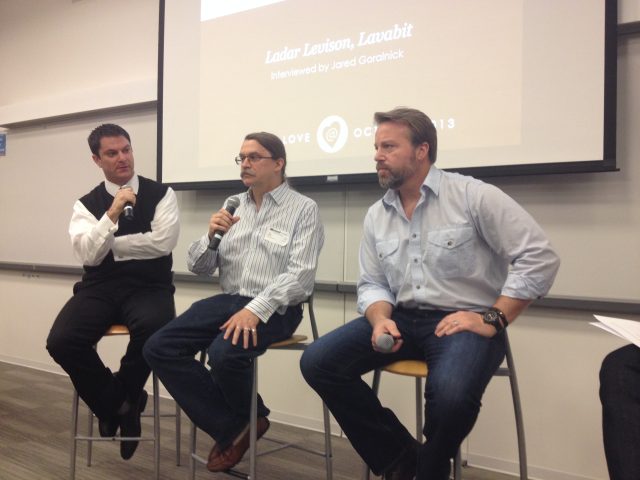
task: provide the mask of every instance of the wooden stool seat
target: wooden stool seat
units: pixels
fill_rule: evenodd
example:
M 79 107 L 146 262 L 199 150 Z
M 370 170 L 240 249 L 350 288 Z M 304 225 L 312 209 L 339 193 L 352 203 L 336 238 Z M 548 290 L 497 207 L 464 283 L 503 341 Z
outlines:
M 418 360 L 402 360 L 389 364 L 382 368 L 384 371 L 396 374 L 413 377 L 426 378 L 428 373 L 428 370 L 426 362 Z
M 130 333 L 128 327 L 124 325 L 119 325 L 118 323 L 117 325 L 113 325 L 107 330 L 103 336 L 129 335 Z
M 305 342 L 307 340 L 307 336 L 303 335 L 294 334 L 293 336 L 287 339 L 281 341 L 275 342 L 267 348 L 275 348 L 284 347 L 296 344 Z

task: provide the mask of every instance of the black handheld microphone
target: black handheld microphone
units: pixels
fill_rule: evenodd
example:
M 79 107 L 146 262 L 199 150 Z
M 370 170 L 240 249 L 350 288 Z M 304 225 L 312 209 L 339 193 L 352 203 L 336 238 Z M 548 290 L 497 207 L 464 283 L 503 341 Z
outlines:
M 225 233 L 220 230 L 216 230 L 213 236 L 210 240 L 208 248 L 212 250 L 217 250 L 222 239 Z M 236 196 L 231 196 L 227 201 L 225 209 L 232 217 L 240 203 L 240 199 Z
M 395 343 L 394 337 L 389 334 L 384 333 L 378 336 L 376 340 L 376 345 L 378 349 L 381 353 L 390 353 Z
M 128 220 L 132 220 L 134 218 L 133 207 L 133 206 L 131 202 L 126 202 L 123 212 L 124 214 L 124 218 Z
M 131 220 L 134 218 L 133 205 L 131 202 L 126 202 L 123 211 L 123 215 L 126 220 Z M 130 188 L 130 186 L 125 184 L 120 188 Z

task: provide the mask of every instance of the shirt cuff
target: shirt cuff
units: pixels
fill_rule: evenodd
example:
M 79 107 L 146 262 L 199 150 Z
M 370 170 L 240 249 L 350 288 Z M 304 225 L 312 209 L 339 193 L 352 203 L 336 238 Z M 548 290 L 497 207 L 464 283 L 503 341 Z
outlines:
M 265 298 L 258 296 L 248 303 L 245 307 L 246 308 L 260 318 L 262 321 L 267 322 L 274 313 L 276 311 L 276 307 L 272 306 Z
M 125 236 L 115 237 L 114 242 L 112 249 L 115 261 L 123 261 L 132 259 L 132 257 L 126 253 L 131 251 L 128 235 L 123 235 Z
M 113 223 L 106 213 L 105 213 L 98 222 L 96 226 L 96 231 L 103 239 L 113 234 L 118 231 L 118 223 Z
M 511 274 L 507 278 L 506 282 L 501 290 L 501 295 L 516 299 L 527 300 L 531 300 L 541 298 L 546 294 L 548 290 L 519 276 Z
M 387 290 L 377 288 L 373 288 L 362 291 L 363 290 L 358 290 L 358 301 L 357 306 L 358 312 L 362 315 L 364 315 L 368 307 L 377 302 L 382 301 L 386 302 L 394 306 L 396 305 L 396 299 L 394 295 Z

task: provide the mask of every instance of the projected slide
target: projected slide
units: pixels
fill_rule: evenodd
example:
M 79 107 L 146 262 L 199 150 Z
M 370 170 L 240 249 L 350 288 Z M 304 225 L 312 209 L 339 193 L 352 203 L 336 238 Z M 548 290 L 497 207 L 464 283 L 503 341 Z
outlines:
M 163 114 L 163 182 L 190 182 L 238 179 L 238 169 L 233 160 L 246 133 L 265 129 L 280 136 L 288 149 L 288 173 L 290 177 L 335 176 L 373 172 L 374 112 L 400 106 L 418 107 L 430 116 L 439 132 L 439 167 L 456 168 L 602 159 L 604 87 L 604 8 L 601 1 L 583 0 L 580 16 L 569 27 L 554 20 L 558 8 L 571 15 L 572 1 L 462 0 L 383 1 L 369 0 L 258 0 L 254 1 L 166 0 Z M 576 35 L 567 34 L 567 28 L 576 29 Z M 576 52 L 568 62 L 567 52 Z

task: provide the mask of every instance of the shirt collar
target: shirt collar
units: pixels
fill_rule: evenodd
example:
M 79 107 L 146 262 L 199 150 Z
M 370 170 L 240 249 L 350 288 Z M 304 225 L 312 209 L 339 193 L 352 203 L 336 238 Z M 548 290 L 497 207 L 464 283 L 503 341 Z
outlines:
M 436 167 L 432 164 L 430 166 L 428 174 L 423 183 L 422 188 L 423 191 L 428 188 L 437 196 L 439 196 L 439 192 L 442 176 L 442 172 Z
M 290 188 L 287 182 L 285 181 L 274 189 L 266 193 L 265 196 L 271 196 L 277 206 L 281 204 L 288 192 Z M 247 200 L 252 202 L 254 201 L 249 188 L 245 194 Z
M 121 187 L 121 186 L 109 181 L 105 179 L 105 187 L 107 191 L 110 195 L 115 196 L 117 192 Z M 137 174 L 134 174 L 130 181 L 125 184 L 130 187 L 137 196 L 139 186 L 139 180 Z

